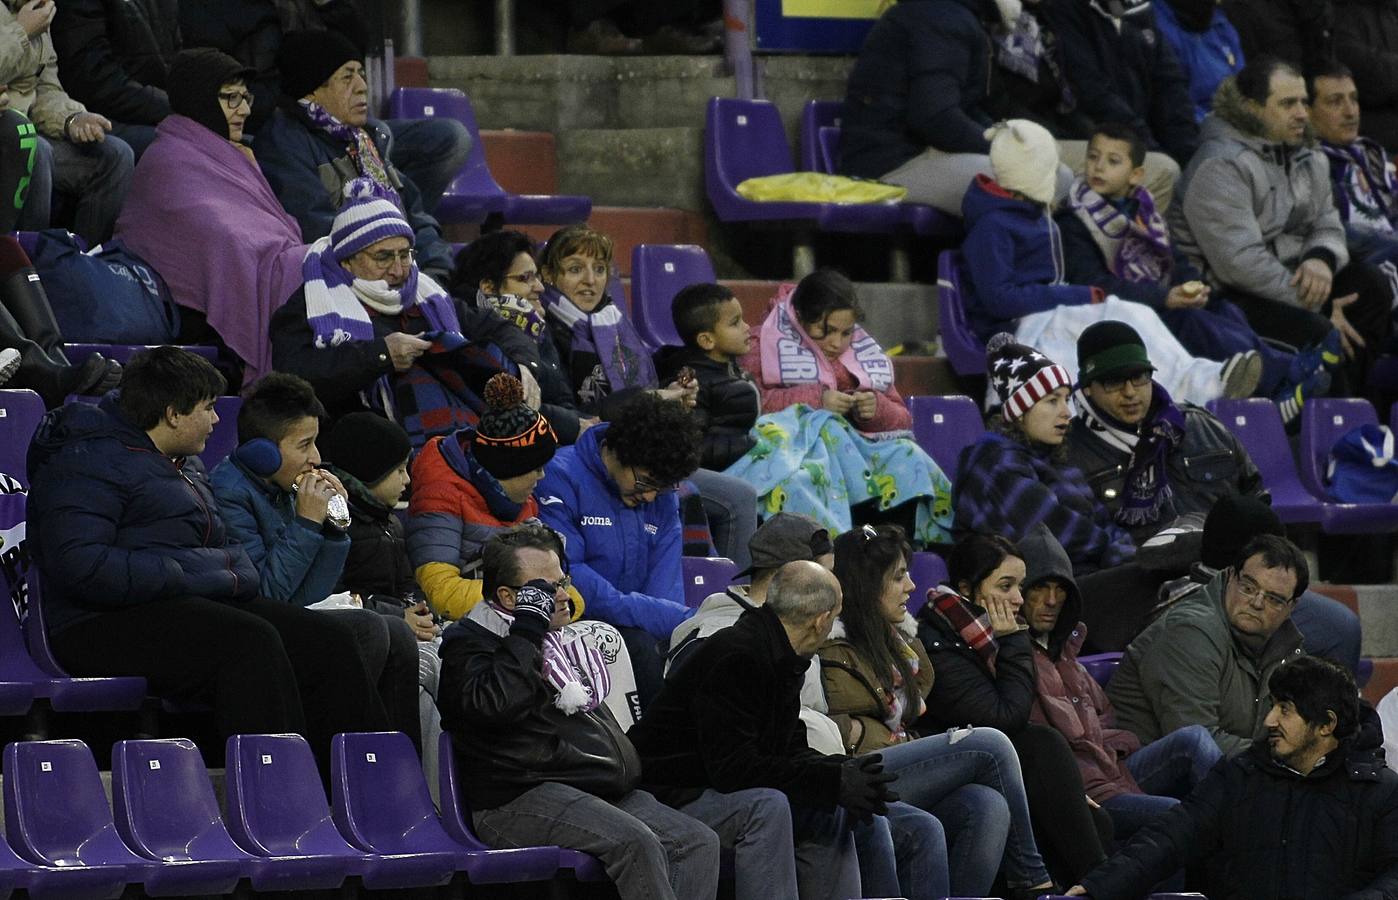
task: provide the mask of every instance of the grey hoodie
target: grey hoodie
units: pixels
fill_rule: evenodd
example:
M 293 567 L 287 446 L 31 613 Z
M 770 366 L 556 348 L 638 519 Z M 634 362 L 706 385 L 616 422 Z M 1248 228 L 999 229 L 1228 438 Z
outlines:
M 1200 146 L 1179 181 L 1175 195 L 1184 199 L 1174 204 L 1168 216 L 1179 247 L 1216 287 L 1226 287 L 1280 302 L 1299 304 L 1296 288 L 1289 284 L 1295 269 L 1305 258 L 1322 258 L 1336 273 L 1349 262 L 1343 226 L 1333 201 L 1328 159 L 1308 142 L 1294 149 L 1264 139 L 1262 124 L 1248 109 L 1232 78 L 1224 80 L 1215 94 L 1213 111 L 1203 122 Z
M 1059 542 L 1041 522 L 1025 536 L 1017 545 L 1026 567 L 1026 576 L 1021 586 L 1024 593 L 1052 578 L 1065 585 L 1067 596 L 1055 626 L 1047 639 L 1047 649 L 1050 659 L 1057 660 L 1065 643 L 1080 623 L 1082 604 L 1080 592 L 1073 576 L 1071 561 Z

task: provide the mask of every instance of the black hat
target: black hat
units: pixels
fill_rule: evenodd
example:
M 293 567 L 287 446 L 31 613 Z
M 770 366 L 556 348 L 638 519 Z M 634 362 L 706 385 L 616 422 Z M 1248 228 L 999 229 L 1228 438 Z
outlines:
M 248 82 L 254 75 L 253 70 L 244 66 L 231 56 L 212 48 L 198 48 L 182 51 L 176 55 L 169 68 L 166 91 L 172 112 L 194 120 L 225 139 L 229 137 L 228 121 L 217 95 L 221 86 L 237 81 Z
M 385 478 L 408 459 L 411 447 L 408 435 L 398 424 L 376 413 L 364 411 L 347 414 L 340 419 L 321 442 L 321 448 L 326 460 L 370 487 Z
M 495 479 L 508 479 L 542 468 L 555 455 L 558 444 L 557 438 L 548 420 L 525 403 L 523 385 L 512 375 L 501 373 L 492 377 L 486 384 L 484 398 L 489 408 L 480 418 L 475 430 L 470 449 L 473 456 Z
M 1265 534 L 1285 536 L 1285 528 L 1276 512 L 1263 501 L 1247 496 L 1228 494 L 1216 501 L 1208 514 L 1203 528 L 1201 562 L 1212 569 L 1222 569 L 1232 564 L 1236 557 L 1252 538 Z
M 1125 378 L 1144 372 L 1154 371 L 1142 339 L 1132 327 L 1124 322 L 1113 320 L 1095 322 L 1082 332 L 1077 343 L 1077 353 L 1079 365 L 1079 386 L 1112 378 Z
M 277 65 L 280 72 L 282 94 L 293 100 L 307 96 L 330 79 L 337 69 L 351 61 L 364 61 L 365 55 L 350 39 L 335 31 L 293 31 L 284 34 L 277 55 Z

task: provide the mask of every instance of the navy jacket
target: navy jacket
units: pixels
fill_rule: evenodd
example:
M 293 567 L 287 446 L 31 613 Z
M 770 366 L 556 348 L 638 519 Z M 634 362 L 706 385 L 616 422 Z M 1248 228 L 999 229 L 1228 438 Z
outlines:
M 717 362 L 698 349 L 667 347 L 657 353 L 657 368 L 662 385 L 673 381 L 683 367 L 688 366 L 693 370 L 699 389 L 694 414 L 703 432 L 700 466 L 717 471 L 725 470 L 755 446 L 756 440 L 750 433 L 761 411 L 761 396 L 752 376 L 739 367 L 736 361 Z
M 1138 302 L 1150 306 L 1159 313 L 1164 313 L 1166 299 L 1171 286 L 1204 278 L 1197 269 L 1172 241 L 1171 247 L 1173 263 L 1167 283 L 1157 283 L 1126 280 L 1115 275 L 1108 266 L 1107 261 L 1092 235 L 1089 228 L 1073 210 L 1065 208 L 1054 217 L 1060 230 L 1065 264 L 1065 277 L 1070 283 L 1095 286 L 1122 299 Z M 1129 214 L 1134 214 L 1134 201 L 1128 201 L 1133 207 Z
M 69 96 L 118 123 L 156 125 L 171 112 L 165 90 L 169 65 L 181 46 L 176 0 L 66 0 L 57 7 L 50 31 L 62 74 L 62 83 Z
M 95 614 L 188 595 L 220 600 L 246 600 L 258 595 L 259 574 L 242 548 L 230 540 L 198 458 L 171 459 L 159 452 L 144 431 L 132 424 L 119 410 L 113 392 L 96 406 L 73 402 L 50 412 L 42 422 L 29 449 L 27 467 L 31 483 L 27 514 L 29 543 L 46 585 L 44 599 L 48 628 L 55 632 Z

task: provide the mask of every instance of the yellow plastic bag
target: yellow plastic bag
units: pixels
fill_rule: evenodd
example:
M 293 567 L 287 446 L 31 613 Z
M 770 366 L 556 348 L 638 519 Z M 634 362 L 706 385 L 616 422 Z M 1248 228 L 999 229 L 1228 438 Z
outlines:
M 737 186 L 736 191 L 744 199 L 760 202 L 811 202 L 849 204 L 894 203 L 906 198 L 907 188 L 875 181 L 811 172 L 796 172 L 747 179 Z

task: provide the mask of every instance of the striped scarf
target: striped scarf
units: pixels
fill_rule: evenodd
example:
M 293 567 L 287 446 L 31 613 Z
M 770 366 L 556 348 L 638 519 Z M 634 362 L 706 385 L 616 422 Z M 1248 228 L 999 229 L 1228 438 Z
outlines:
M 348 146 L 350 159 L 359 175 L 371 178 L 381 186 L 392 189 L 396 187 L 388 173 L 386 165 L 366 128 L 347 125 L 339 120 L 314 101 L 301 98 L 298 103 L 310 122 L 315 126 Z
M 404 313 L 415 307 L 420 310 L 432 330 L 460 334 L 460 326 L 453 303 L 439 285 L 413 265 L 403 286 L 397 289 L 389 288 L 384 280 L 368 281 L 353 277 L 332 255 L 330 235 L 313 242 L 307 251 L 302 266 L 308 323 L 314 333 L 315 346 L 319 348 L 337 346 L 348 341 L 368 341 L 374 339 L 374 330 L 366 306 L 381 314 L 392 315 Z
M 611 683 L 603 653 L 578 637 L 568 636 L 563 632 L 551 630 L 545 633 L 541 644 L 543 676 L 556 691 L 554 706 L 568 715 L 595 710 L 609 694 Z M 467 618 L 502 638 L 507 635 L 515 617 L 492 600 L 473 607 Z

